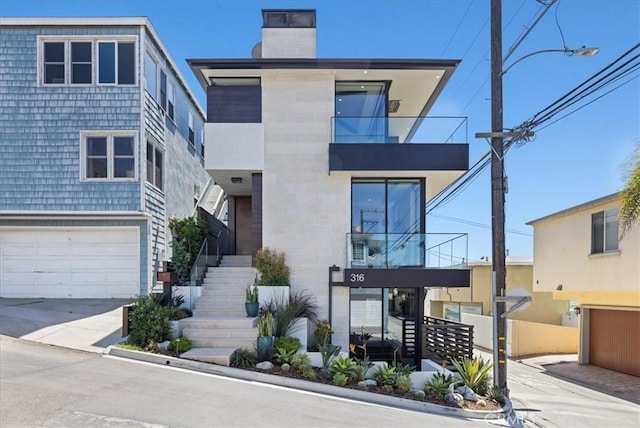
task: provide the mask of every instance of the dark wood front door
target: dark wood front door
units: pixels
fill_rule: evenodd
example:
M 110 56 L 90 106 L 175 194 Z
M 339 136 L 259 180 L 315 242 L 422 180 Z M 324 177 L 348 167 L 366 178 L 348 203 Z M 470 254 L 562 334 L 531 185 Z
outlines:
M 251 201 L 251 197 L 236 197 L 235 206 L 235 227 L 236 249 L 236 255 L 252 255 L 253 248 L 252 237 L 252 224 Z

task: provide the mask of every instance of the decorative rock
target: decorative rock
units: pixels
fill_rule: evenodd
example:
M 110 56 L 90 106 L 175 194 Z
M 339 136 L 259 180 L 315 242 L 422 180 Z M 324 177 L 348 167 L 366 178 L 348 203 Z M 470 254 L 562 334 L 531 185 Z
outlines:
M 450 385 L 448 389 L 449 391 L 445 396 L 445 401 L 456 404 L 462 402 L 464 399 L 462 395 L 458 393 L 454 392 L 454 388 L 453 384 L 451 385 Z
M 476 402 L 480 399 L 476 393 L 470 388 L 466 386 L 461 386 L 456 389 L 456 392 L 462 395 L 465 400 Z
M 273 364 L 272 363 L 268 361 L 264 361 L 257 364 L 256 363 L 256 368 L 264 370 L 268 370 L 273 368 Z
M 366 389 L 367 387 L 366 381 L 359 381 L 357 384 L 358 387 L 362 389 Z
M 281 365 L 281 370 L 284 372 L 289 372 L 291 367 L 290 366 L 288 363 L 285 363 Z
M 461 403 L 464 399 L 462 395 L 454 392 L 450 392 L 445 395 L 445 401 L 456 404 Z
M 364 382 L 366 386 L 377 386 L 377 382 L 375 380 L 371 379 L 366 379 Z

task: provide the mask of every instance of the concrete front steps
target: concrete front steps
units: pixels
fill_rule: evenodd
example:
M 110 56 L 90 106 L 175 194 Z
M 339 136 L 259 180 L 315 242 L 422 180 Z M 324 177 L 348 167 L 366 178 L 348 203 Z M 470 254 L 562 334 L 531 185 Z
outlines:
M 193 342 L 193 348 L 181 357 L 195 360 L 229 366 L 232 354 L 238 348 L 244 347 L 251 349 L 255 347 L 257 334 L 256 319 L 247 317 L 244 305 L 245 301 L 245 290 L 247 286 L 254 283 L 256 272 L 251 266 L 251 256 L 225 256 L 220 267 L 210 268 L 203 282 L 202 294 L 199 298 L 194 309 L 192 317 L 180 321 L 180 325 L 183 335 L 187 336 Z

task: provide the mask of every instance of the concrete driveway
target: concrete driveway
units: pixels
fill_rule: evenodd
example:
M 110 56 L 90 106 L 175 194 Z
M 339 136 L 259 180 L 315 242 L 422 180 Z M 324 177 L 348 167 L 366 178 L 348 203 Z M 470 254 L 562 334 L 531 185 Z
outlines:
M 132 301 L 125 299 L 16 299 L 0 298 L 0 334 L 47 344 L 97 353 L 102 353 L 108 346 L 121 341 L 122 314 L 122 306 Z

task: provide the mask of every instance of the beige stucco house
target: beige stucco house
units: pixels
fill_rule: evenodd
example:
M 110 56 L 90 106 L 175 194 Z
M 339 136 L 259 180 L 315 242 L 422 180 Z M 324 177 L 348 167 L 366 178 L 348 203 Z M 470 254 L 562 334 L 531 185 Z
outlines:
M 634 375 L 640 377 L 640 278 L 640 226 L 636 225 L 621 239 L 618 230 L 618 211 L 620 204 L 620 193 L 615 193 L 529 222 L 534 228 L 534 249 L 533 292 L 553 292 L 554 299 L 576 301 L 579 309 L 579 326 L 580 330 L 579 363 L 591 364 Z
M 469 262 L 471 273 L 471 286 L 467 288 L 434 289 L 429 292 L 427 305 L 429 308 L 428 315 L 449 319 L 456 321 L 460 320 L 460 313 L 469 313 L 479 315 L 492 315 L 492 265 L 490 260 L 483 261 Z M 569 300 L 554 300 L 552 291 L 533 291 L 533 262 L 531 258 L 508 257 L 506 261 L 506 282 L 507 294 L 515 289 L 524 289 L 531 295 L 532 301 L 523 309 L 509 313 L 509 319 L 556 325 L 562 325 L 564 315 L 566 324 L 569 311 Z

